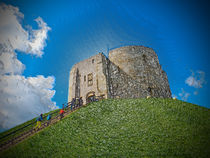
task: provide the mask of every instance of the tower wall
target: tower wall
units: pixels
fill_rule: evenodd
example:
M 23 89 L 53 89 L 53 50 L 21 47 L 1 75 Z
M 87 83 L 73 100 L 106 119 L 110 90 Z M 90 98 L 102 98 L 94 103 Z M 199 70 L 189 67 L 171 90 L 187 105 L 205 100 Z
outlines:
M 147 91 L 148 93 L 143 94 L 143 96 L 148 95 L 152 96 L 153 97 L 171 97 L 171 93 L 166 74 L 162 69 L 159 63 L 158 57 L 157 56 L 153 49 L 141 46 L 127 46 L 125 47 L 121 47 L 110 51 L 109 54 L 109 60 L 114 64 L 119 67 L 120 71 L 121 70 L 136 82 L 135 84 L 139 86 L 140 84 L 141 89 L 146 92 Z M 127 84 L 127 90 L 132 89 L 131 82 L 130 80 Z M 124 82 L 120 83 L 121 84 L 121 85 L 125 84 Z M 115 76 L 114 72 L 111 76 Z M 125 85 L 123 86 L 126 87 Z M 140 92 L 135 92 L 138 93 Z
M 70 73 L 68 101 L 69 103 L 73 98 L 78 97 L 82 97 L 82 98 L 85 104 L 87 99 L 88 95 L 103 96 L 105 97 L 103 98 L 107 98 L 107 88 L 106 67 L 106 62 L 107 60 L 105 56 L 101 53 L 97 55 L 89 58 L 74 65 L 71 70 Z
M 148 96 L 149 94 L 142 86 L 139 82 L 135 80 L 121 69 L 116 65 L 112 62 L 110 61 L 108 65 L 108 68 L 109 76 L 107 80 L 108 80 L 110 98 L 142 98 Z
M 105 98 L 140 98 L 149 96 L 154 97 L 171 98 L 171 93 L 166 73 L 162 70 L 157 56 L 153 49 L 141 46 L 126 46 L 109 51 L 109 59 L 101 53 L 87 59 L 78 63 L 73 66 L 70 72 L 69 83 L 69 87 L 68 102 L 70 102 L 73 98 L 78 97 L 82 97 L 85 104 L 87 99 L 94 95 L 95 96 L 102 96 Z

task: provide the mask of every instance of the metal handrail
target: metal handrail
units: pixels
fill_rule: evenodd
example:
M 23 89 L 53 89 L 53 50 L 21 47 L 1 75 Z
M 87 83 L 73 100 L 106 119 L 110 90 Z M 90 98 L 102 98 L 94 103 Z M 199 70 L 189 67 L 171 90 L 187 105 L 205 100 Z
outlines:
M 34 121 L 20 128 L 19 128 L 14 131 L 11 132 L 1 137 L 0 138 L 1 141 L 2 139 L 11 135 L 18 132 L 19 131 L 31 125 L 36 123 L 37 121 Z M 58 111 L 53 112 L 48 115 L 52 115 L 58 112 Z M 47 116 L 45 116 L 43 117 L 44 120 Z M 69 103 L 67 103 L 67 107 L 66 108 L 67 108 L 69 105 L 68 105 Z M 71 103 L 70 103 L 71 104 Z M 64 104 L 63 104 L 64 105 Z
M 34 121 L 20 128 L 16 129 L 16 130 L 9 133 L 1 137 L 0 138 L 1 141 L 2 139 L 7 137 L 15 133 L 16 133 L 21 130 L 31 125 L 36 123 L 38 121 Z M 72 112 L 75 108 L 76 107 L 82 102 L 79 102 L 78 105 L 75 104 L 76 102 L 75 103 L 69 102 L 67 103 L 61 104 L 65 107 L 63 108 L 66 109 L 70 108 L 70 109 Z M 98 101 L 104 99 L 104 98 L 100 96 L 96 96 L 96 99 L 92 101 Z M 47 115 L 52 115 L 58 112 L 59 111 L 54 111 L 56 112 L 53 112 Z M 56 118 L 60 115 L 58 115 L 52 118 L 50 119 Z M 43 119 L 44 120 L 47 116 L 44 116 Z M 77 99 L 79 98 L 74 98 Z M 64 106 L 67 105 L 66 107 Z M 80 106 L 82 106 L 81 104 Z

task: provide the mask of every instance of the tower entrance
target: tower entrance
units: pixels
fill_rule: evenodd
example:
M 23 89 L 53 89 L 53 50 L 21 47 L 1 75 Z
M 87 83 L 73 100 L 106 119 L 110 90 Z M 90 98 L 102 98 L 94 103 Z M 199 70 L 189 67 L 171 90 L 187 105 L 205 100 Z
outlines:
M 96 93 L 92 91 L 92 92 L 87 93 L 86 98 L 86 103 L 89 103 L 95 101 L 96 97 L 95 94 Z

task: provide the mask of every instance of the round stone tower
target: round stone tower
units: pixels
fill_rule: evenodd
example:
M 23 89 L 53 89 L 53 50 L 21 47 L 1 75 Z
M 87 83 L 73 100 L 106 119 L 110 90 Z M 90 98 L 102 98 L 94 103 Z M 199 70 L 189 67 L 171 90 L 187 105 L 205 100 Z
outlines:
M 142 89 L 147 92 L 150 96 L 155 97 L 162 97 L 166 98 L 171 97 L 171 93 L 166 73 L 163 71 L 159 63 L 158 57 L 152 48 L 150 48 L 142 46 L 124 46 L 126 47 L 122 47 L 114 49 L 109 52 L 109 60 L 125 73 L 135 80 L 140 84 Z

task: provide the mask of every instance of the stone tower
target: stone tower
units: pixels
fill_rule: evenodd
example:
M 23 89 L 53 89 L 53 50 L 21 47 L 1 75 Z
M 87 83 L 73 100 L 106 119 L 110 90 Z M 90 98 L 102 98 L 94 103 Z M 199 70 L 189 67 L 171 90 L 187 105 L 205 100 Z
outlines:
M 111 50 L 109 53 L 109 59 L 101 53 L 90 58 L 80 62 L 74 65 L 70 72 L 69 89 L 68 101 L 70 101 L 75 97 L 82 97 L 85 103 L 92 97 L 98 96 L 102 96 L 104 98 L 140 98 L 148 96 L 154 97 L 171 98 L 171 93 L 166 73 L 162 70 L 157 56 L 153 49 L 141 46 L 127 46 Z
M 86 100 L 91 97 L 98 96 L 103 96 L 104 98 L 108 98 L 107 93 L 108 95 L 107 85 L 107 81 L 106 70 L 107 72 L 106 65 L 107 58 L 101 53 L 100 53 L 96 55 L 78 63 L 73 66 L 70 72 L 69 89 L 68 102 L 70 102 L 73 98 L 77 98 L 82 97 L 82 98 L 85 104 Z

